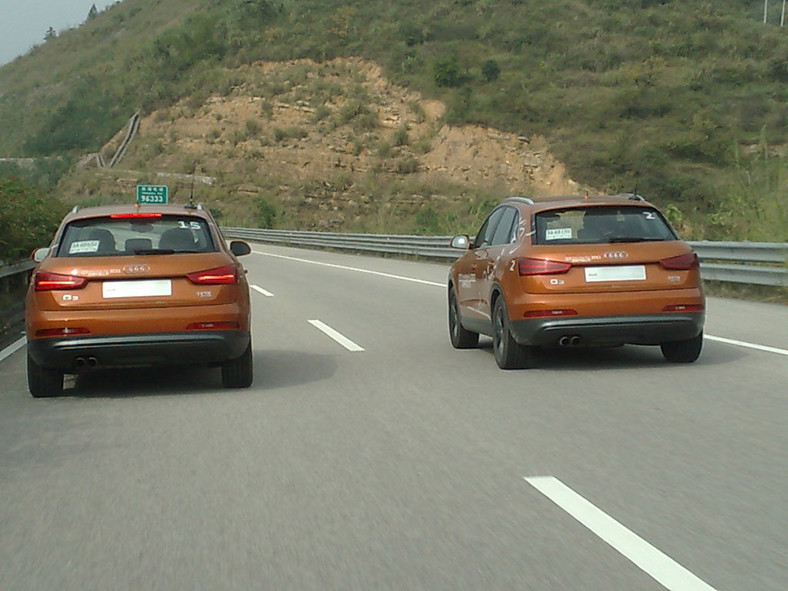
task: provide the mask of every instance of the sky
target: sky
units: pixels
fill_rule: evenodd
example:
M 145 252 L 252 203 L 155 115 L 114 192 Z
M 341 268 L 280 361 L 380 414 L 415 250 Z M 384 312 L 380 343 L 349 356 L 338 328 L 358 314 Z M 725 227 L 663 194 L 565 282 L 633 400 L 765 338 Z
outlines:
M 44 42 L 46 32 L 51 26 L 57 33 L 77 26 L 85 21 L 94 2 L 100 12 L 115 2 L 106 0 L 0 0 L 0 65 L 6 64 L 18 56 L 26 54 L 33 46 Z

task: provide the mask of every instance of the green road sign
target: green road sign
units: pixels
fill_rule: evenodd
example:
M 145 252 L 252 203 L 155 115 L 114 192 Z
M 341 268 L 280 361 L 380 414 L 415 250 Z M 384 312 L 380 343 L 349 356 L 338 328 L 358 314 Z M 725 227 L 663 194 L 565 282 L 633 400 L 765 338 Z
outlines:
M 150 185 L 137 185 L 137 204 L 168 204 L 168 186 Z

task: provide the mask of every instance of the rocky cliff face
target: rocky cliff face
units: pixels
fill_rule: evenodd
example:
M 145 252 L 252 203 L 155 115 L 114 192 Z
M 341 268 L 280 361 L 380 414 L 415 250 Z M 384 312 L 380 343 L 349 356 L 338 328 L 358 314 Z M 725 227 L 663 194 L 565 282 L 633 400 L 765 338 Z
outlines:
M 66 199 L 121 200 L 129 197 L 137 181 L 175 185 L 176 201 L 184 201 L 185 185 L 191 190 L 193 168 L 200 198 L 224 213 L 226 223 L 255 225 L 248 212 L 262 199 L 274 205 L 281 224 L 290 227 L 398 231 L 398 227 L 383 229 L 382 209 L 392 222 L 428 208 L 436 217 L 466 199 L 496 199 L 509 195 L 548 195 L 577 193 L 581 188 L 569 178 L 563 165 L 552 157 L 543 138 L 518 136 L 479 126 L 450 126 L 442 123 L 445 105 L 388 82 L 375 63 L 363 60 L 342 59 L 321 63 L 304 60 L 282 63 L 260 63 L 228 72 L 226 89 L 222 93 L 193 95 L 167 111 L 150 113 L 139 122 L 139 129 L 121 161 L 112 169 L 89 166 L 63 184 Z M 121 130 L 103 151 L 103 161 L 110 161 L 127 130 Z

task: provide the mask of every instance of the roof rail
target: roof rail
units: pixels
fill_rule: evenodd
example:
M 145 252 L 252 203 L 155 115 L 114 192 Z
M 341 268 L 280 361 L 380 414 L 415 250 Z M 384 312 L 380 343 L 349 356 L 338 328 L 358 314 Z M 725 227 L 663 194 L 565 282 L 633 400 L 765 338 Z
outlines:
M 519 196 L 511 196 L 506 198 L 501 202 L 516 202 L 525 203 L 530 205 L 534 205 L 534 201 L 530 198 Z
M 71 213 L 77 213 L 79 209 L 79 205 L 76 205 L 72 208 Z

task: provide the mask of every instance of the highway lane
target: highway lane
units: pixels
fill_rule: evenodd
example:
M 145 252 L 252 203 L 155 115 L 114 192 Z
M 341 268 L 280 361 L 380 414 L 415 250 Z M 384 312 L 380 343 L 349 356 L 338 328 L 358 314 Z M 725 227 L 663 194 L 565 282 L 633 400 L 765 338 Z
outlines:
M 523 479 L 535 476 L 554 476 L 712 589 L 778 590 L 786 587 L 786 399 L 788 365 L 784 355 L 709 340 L 698 363 L 686 366 L 667 365 L 656 347 L 542 354 L 536 369 L 514 372 L 498 371 L 487 340 L 479 350 L 454 351 L 447 342 L 444 265 L 255 245 L 256 253 L 244 259 L 251 282 L 272 295 L 253 292 L 256 381 L 249 391 L 222 391 L 217 371 L 204 369 L 109 372 L 82 376 L 61 400 L 33 400 L 26 392 L 23 349 L 0 362 L 0 565 L 0 589 L 412 589 L 657 590 L 667 588 Z M 785 307 L 711 299 L 708 333 L 788 350 Z M 364 349 L 351 352 L 309 323 L 318 319 Z

